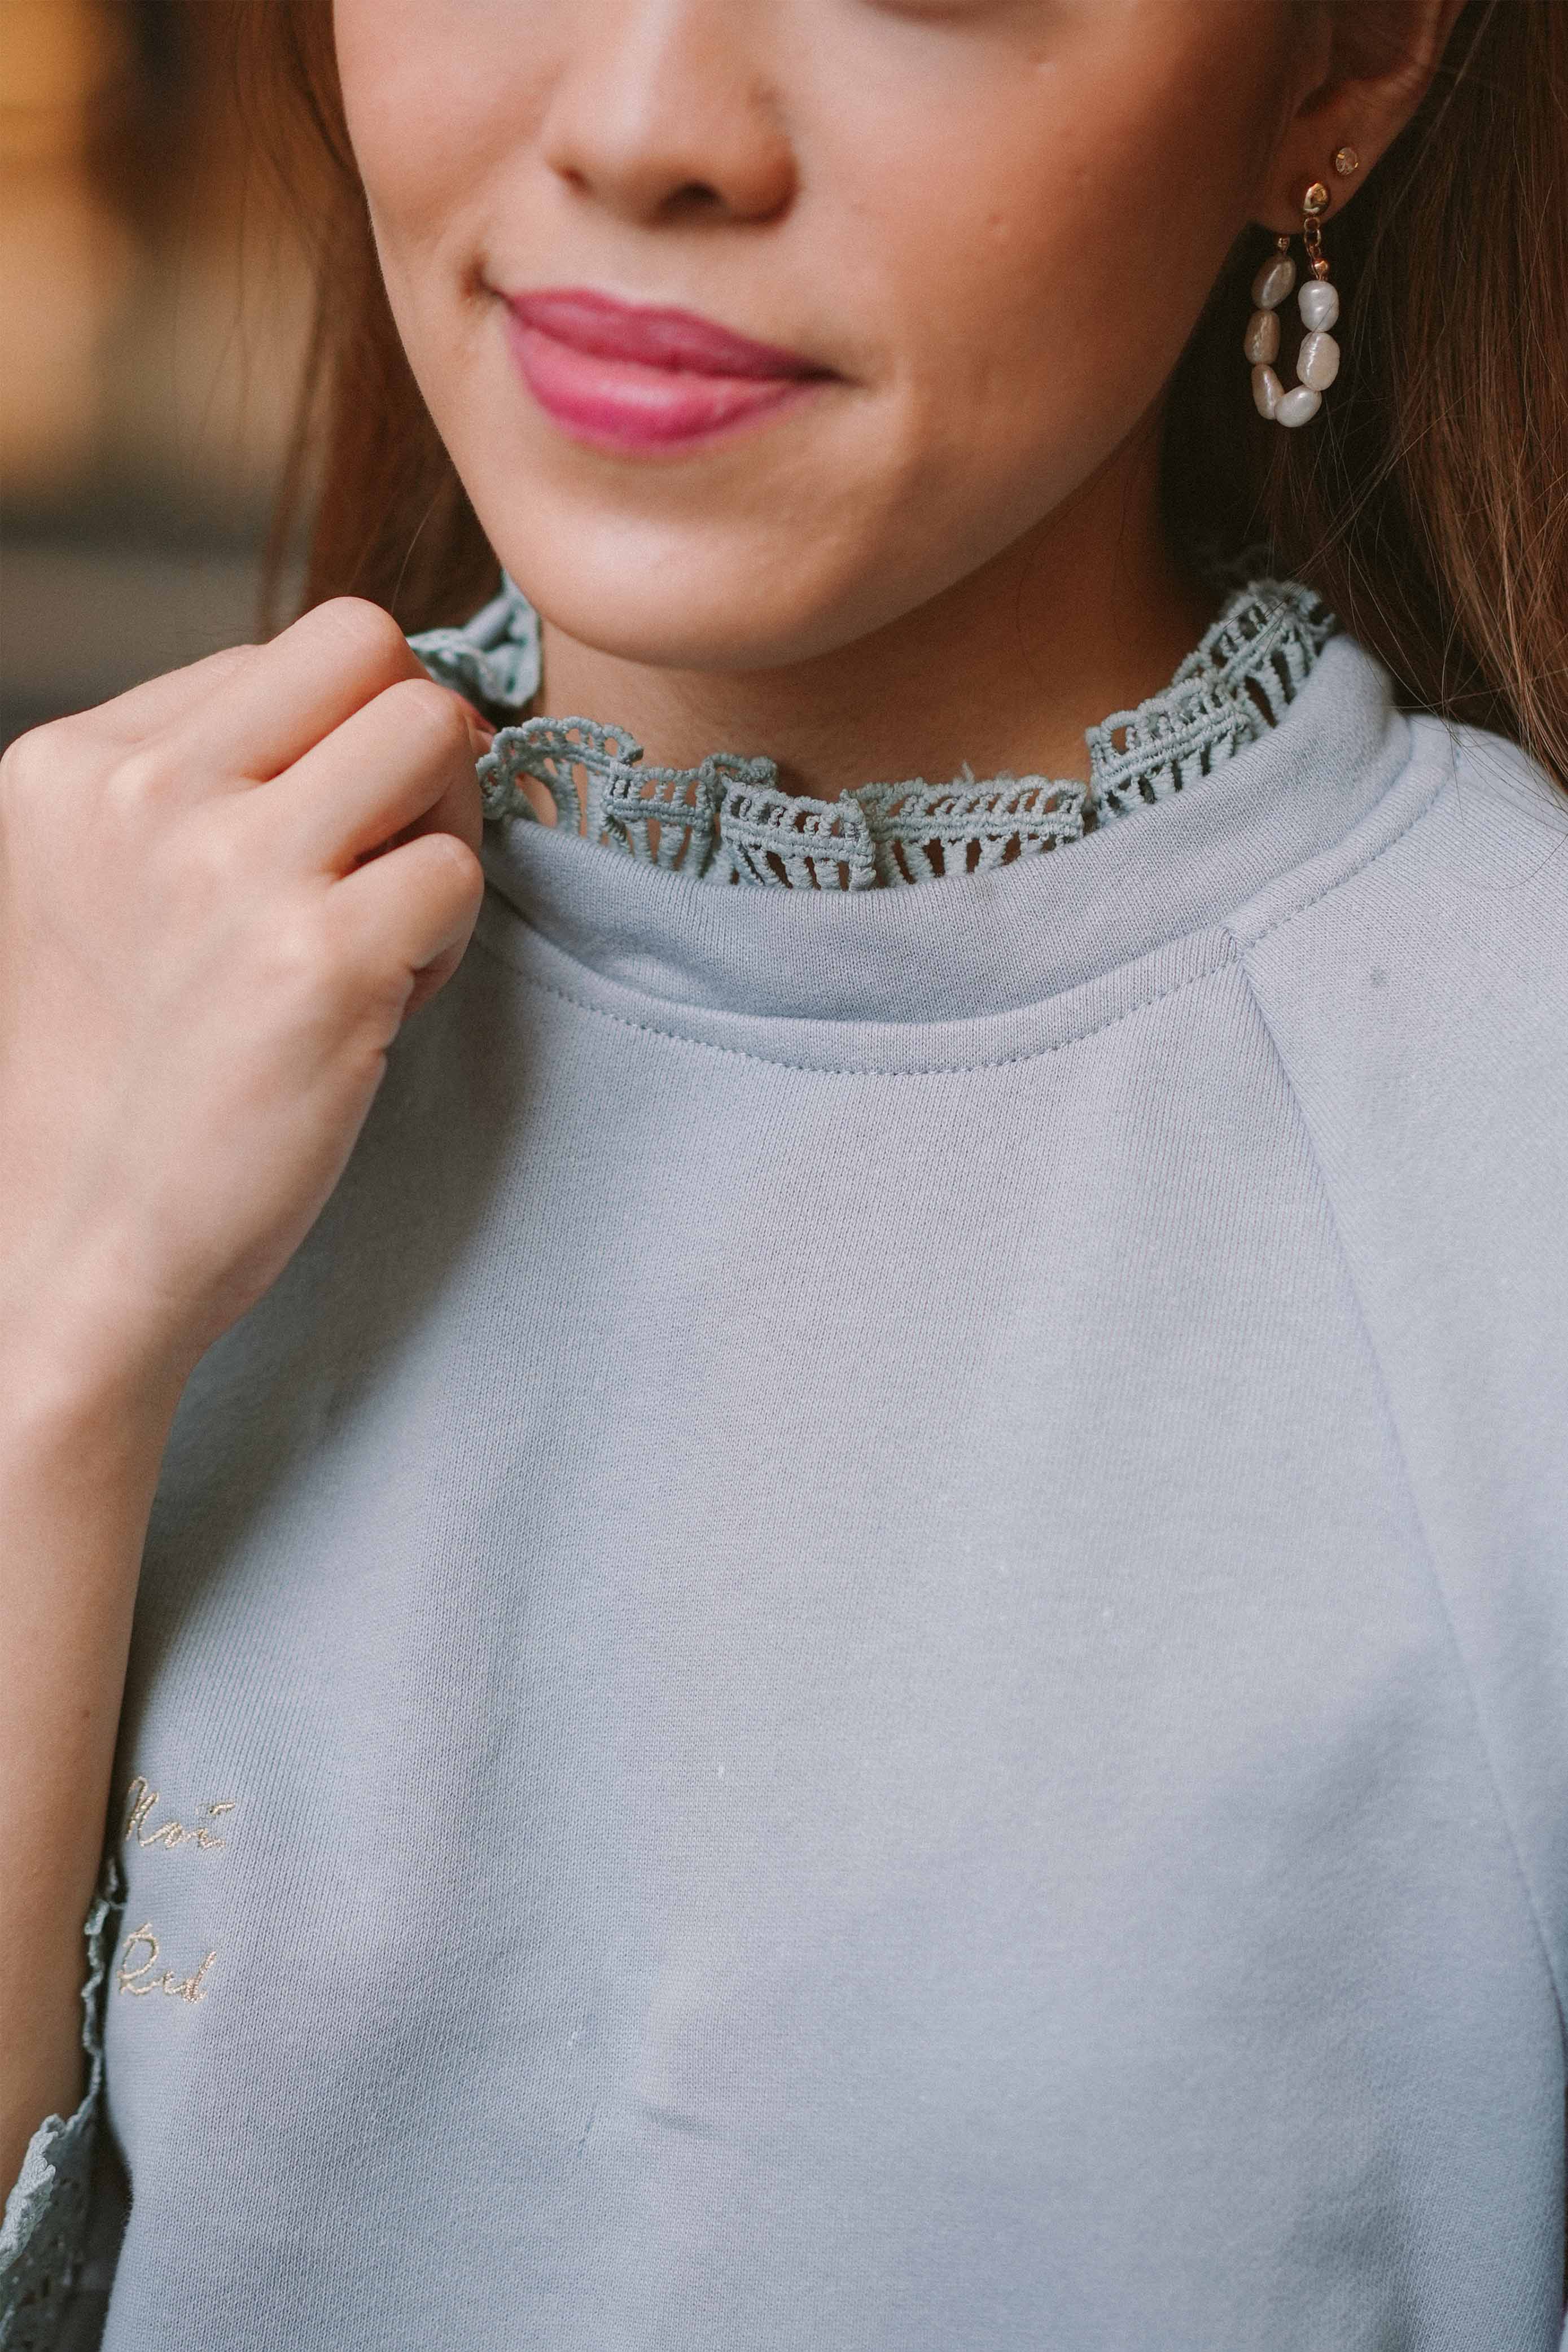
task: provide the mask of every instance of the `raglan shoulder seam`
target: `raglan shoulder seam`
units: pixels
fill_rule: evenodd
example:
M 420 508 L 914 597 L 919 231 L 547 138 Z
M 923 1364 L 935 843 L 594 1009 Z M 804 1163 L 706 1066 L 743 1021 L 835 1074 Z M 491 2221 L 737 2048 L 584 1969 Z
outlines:
M 1300 1132 L 1377 1389 L 1427 1576 L 1436 1597 L 1476 1728 L 1478 1745 L 1547 1978 L 1552 1987 L 1565 2049 L 1568 2053 L 1568 1993 L 1554 1960 L 1537 1891 L 1527 1865 L 1514 1815 L 1497 1760 L 1486 1715 L 1444 1581 L 1403 1436 L 1395 1397 L 1342 1227 L 1332 1189 L 1311 1126 L 1278 1035 L 1262 1002 L 1247 958 L 1250 942 L 1238 939 L 1237 968 Z M 1277 922 L 1257 936 L 1260 940 L 1280 926 Z
M 1457 787 L 1453 770 L 1445 776 L 1434 777 L 1430 792 L 1394 832 L 1373 845 L 1349 865 L 1271 917 L 1260 929 L 1249 929 L 1243 921 L 1240 909 L 1225 922 L 1243 962 L 1250 950 L 1300 919 L 1371 870 L 1434 814 Z

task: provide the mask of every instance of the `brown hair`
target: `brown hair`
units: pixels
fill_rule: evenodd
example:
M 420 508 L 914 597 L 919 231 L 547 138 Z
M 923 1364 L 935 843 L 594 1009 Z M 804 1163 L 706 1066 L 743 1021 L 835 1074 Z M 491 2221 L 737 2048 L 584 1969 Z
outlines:
M 1468 0 L 1426 101 L 1352 206 L 1324 230 L 1334 277 L 1346 294 L 1344 374 L 1310 432 L 1282 434 L 1254 415 L 1237 330 L 1266 237 L 1249 231 L 1230 258 L 1176 373 L 1167 420 L 1167 515 L 1180 542 L 1222 556 L 1263 543 L 1277 572 L 1308 581 L 1391 671 L 1405 705 L 1495 729 L 1521 743 L 1568 789 L 1568 7 L 1529 0 Z M 324 0 L 249 0 L 237 10 L 244 87 L 272 132 L 272 147 L 311 232 L 320 289 L 314 333 L 274 539 L 275 560 L 309 511 L 303 605 L 341 592 L 375 598 L 410 629 L 460 618 L 495 586 L 499 568 L 416 388 L 388 310 L 347 135 Z

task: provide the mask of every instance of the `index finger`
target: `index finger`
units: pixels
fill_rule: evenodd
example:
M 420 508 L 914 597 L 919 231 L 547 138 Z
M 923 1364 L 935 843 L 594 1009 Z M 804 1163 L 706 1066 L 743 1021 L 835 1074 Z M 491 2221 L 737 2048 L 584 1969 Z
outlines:
M 177 721 L 165 749 L 169 765 L 205 794 L 226 782 L 240 785 L 266 782 L 279 775 L 391 685 L 426 675 L 396 624 L 384 610 L 360 599 L 336 599 L 313 608 L 269 643 L 256 648 L 245 666 Z
M 245 665 L 259 650 L 251 645 L 223 649 L 175 670 L 162 674 L 74 716 L 73 722 L 86 721 L 115 740 L 132 744 L 178 722 Z

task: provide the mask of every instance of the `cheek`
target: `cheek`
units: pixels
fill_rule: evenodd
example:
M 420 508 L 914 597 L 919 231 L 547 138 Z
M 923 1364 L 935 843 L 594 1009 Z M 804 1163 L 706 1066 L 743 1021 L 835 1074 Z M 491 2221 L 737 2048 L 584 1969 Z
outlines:
M 951 465 L 1041 463 L 1054 485 L 1114 447 L 1152 402 L 1181 353 L 1247 208 L 1261 149 L 1258 59 L 1195 58 L 1179 38 L 1132 70 L 1069 71 L 1037 67 L 985 93 L 978 109 L 929 110 L 897 131 L 900 152 L 921 153 L 921 172 L 895 189 L 866 184 L 850 239 L 876 254 L 889 348 L 908 406 Z
M 440 37 L 433 37 L 430 0 L 335 0 L 336 40 L 346 120 L 388 278 L 406 274 L 422 257 L 460 241 L 489 163 L 479 152 L 484 132 L 476 97 L 487 87 L 482 58 L 475 55 L 476 37 L 483 31 L 479 11 L 460 6 L 444 12 Z

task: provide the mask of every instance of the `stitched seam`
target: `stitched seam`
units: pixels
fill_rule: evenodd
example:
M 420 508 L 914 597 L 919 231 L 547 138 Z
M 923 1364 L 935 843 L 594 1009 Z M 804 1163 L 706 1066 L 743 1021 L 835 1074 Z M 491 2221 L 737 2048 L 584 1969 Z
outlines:
M 1089 1028 L 1047 1045 L 974 1062 L 884 1071 L 860 1065 L 845 1066 L 784 1059 L 707 1039 L 688 1036 L 679 1030 L 651 1022 L 639 1022 L 596 1005 L 522 969 L 494 943 L 476 935 L 472 942 L 531 988 L 591 1016 L 635 1033 L 661 1037 L 668 1042 L 771 1067 L 833 1076 L 904 1079 L 951 1077 L 1012 1066 L 1040 1059 L 1100 1034 L 1148 1008 L 1234 968 L 1239 960 L 1235 940 L 1226 938 L 1227 951 L 1208 969 L 1159 989 Z
M 1151 993 L 1102 1022 L 1048 1045 L 979 1062 L 908 1070 L 879 1071 L 864 1067 L 790 1061 L 686 1035 L 677 1028 L 614 1013 L 531 973 L 496 944 L 476 934 L 472 942 L 531 987 L 576 1009 L 630 1030 L 769 1066 L 801 1070 L 826 1076 L 887 1076 L 903 1078 L 952 1076 L 1014 1066 L 1044 1056 L 1101 1034 L 1150 1005 L 1177 994 L 1245 958 L 1246 953 L 1363 875 L 1431 814 L 1457 784 L 1452 775 L 1437 784 L 1431 795 L 1396 832 L 1314 893 L 1279 915 L 1258 933 L 1237 932 L 1233 917 L 1219 926 L 1230 942 L 1231 954 L 1200 973 Z
M 1361 876 L 1406 837 L 1413 830 L 1435 811 L 1456 783 L 1452 775 L 1437 784 L 1429 799 L 1392 835 L 1373 848 L 1350 868 L 1275 918 L 1263 930 L 1245 937 L 1234 929 L 1234 918 L 1226 926 L 1243 951 L 1258 945 Z
M 1527 1869 L 1493 1752 L 1485 1717 L 1442 1578 L 1401 1434 L 1392 1391 L 1356 1278 L 1317 1144 L 1287 1063 L 1244 957 L 1237 966 L 1302 1134 L 1379 1391 L 1426 1568 L 1472 1717 L 1481 1759 L 1547 1978 L 1552 1988 L 1565 2050 L 1568 2054 L 1568 2003 L 1554 1964 L 1532 1882 Z

